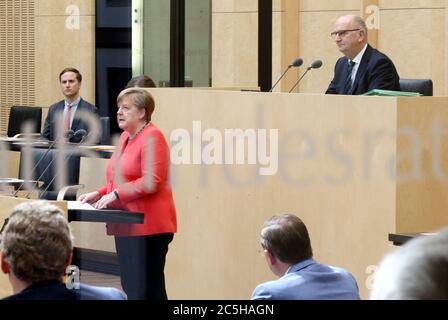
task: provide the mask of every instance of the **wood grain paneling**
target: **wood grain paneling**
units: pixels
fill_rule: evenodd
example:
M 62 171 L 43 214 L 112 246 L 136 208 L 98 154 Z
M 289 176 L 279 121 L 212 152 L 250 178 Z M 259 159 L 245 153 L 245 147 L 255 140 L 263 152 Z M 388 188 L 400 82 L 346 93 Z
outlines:
M 433 80 L 434 84 L 434 95 L 446 95 L 446 72 L 440 65 L 444 65 L 446 57 L 446 40 L 445 27 L 446 9 L 416 10 L 403 10 L 386 10 L 381 12 L 381 27 L 379 31 L 379 49 L 389 56 L 393 60 L 396 67 L 401 78 L 429 78 Z
M 35 82 L 36 78 L 35 69 L 35 1 L 29 0 L 5 0 L 0 2 L 0 134 L 6 134 L 10 107 L 13 105 L 34 106 L 36 102 L 35 92 L 36 94 Z
M 248 13 L 213 13 L 212 20 L 212 39 L 217 39 L 212 42 L 212 86 L 220 87 L 227 86 L 258 87 L 258 81 L 258 12 L 250 12 Z

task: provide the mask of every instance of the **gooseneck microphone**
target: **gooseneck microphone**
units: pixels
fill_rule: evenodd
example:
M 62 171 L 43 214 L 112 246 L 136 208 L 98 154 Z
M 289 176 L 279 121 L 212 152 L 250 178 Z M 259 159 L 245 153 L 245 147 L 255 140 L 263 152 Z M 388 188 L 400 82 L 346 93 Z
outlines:
M 79 145 L 83 143 L 89 135 L 86 130 L 82 129 L 80 129 L 76 131 L 73 136 L 75 138 L 81 138 L 79 142 L 75 143 L 72 144 L 75 145 Z M 45 189 L 43 190 L 42 194 L 45 194 L 60 172 L 56 172 L 51 180 L 47 185 Z M 64 164 L 68 161 L 71 156 L 73 155 L 74 151 L 71 151 L 64 159 Z M 55 158 L 53 158 L 49 165 L 53 162 Z
M 312 69 L 317 69 L 321 67 L 323 63 L 322 62 L 321 60 L 316 60 L 312 62 L 312 63 L 298 80 L 290 90 L 289 93 L 291 93 L 294 89 L 300 82 L 307 73 Z
M 58 140 L 54 140 L 49 144 L 47 149 L 43 155 L 42 155 L 34 166 L 31 171 L 31 177 L 35 177 L 34 176 L 35 171 L 39 165 L 45 158 L 49 152 L 54 146 Z M 69 129 L 64 133 L 64 137 L 68 140 L 72 138 L 75 134 L 74 130 Z M 25 179 L 13 194 L 12 196 L 16 197 L 18 193 L 23 187 L 26 182 Z M 47 166 L 44 171 L 36 181 L 33 185 L 33 188 L 37 186 L 39 180 L 43 175 L 48 168 L 48 166 Z
M 303 59 L 299 58 L 296 58 L 295 60 L 291 62 L 283 73 L 273 86 L 269 91 L 270 92 L 274 91 L 273 90 L 279 82 L 284 76 L 288 70 L 292 67 L 298 67 L 302 65 L 303 63 Z

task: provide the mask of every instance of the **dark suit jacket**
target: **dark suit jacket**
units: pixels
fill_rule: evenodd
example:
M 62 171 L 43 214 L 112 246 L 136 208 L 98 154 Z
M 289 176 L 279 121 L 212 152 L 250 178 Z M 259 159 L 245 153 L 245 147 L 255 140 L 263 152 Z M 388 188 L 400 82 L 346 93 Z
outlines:
M 79 289 L 68 289 L 65 284 L 58 281 L 44 281 L 32 285 L 18 293 L 5 298 L 2 300 L 125 300 L 126 298 L 124 294 L 119 290 L 115 288 L 93 286 L 81 284 Z
M 65 104 L 64 100 L 61 101 L 50 106 L 49 111 L 47 115 L 42 133 L 42 136 L 51 141 L 54 141 L 56 137 L 55 128 L 55 124 L 56 114 L 63 112 Z M 72 124 L 71 128 L 75 133 L 77 130 L 84 129 L 89 133 L 94 128 L 89 128 L 86 122 L 81 119 L 78 116 L 81 110 L 85 112 L 91 112 L 94 116 L 98 118 L 98 124 L 99 122 L 99 117 L 97 108 L 93 105 L 86 101 L 82 99 L 80 99 Z M 69 140 L 75 143 L 80 141 L 82 137 L 74 137 Z
M 368 45 L 366 50 L 361 60 L 353 85 L 351 95 L 359 95 L 367 92 L 373 89 L 379 89 L 400 91 L 399 76 L 393 63 L 387 56 Z M 342 57 L 336 62 L 334 76 L 326 92 L 328 94 L 344 94 L 344 88 L 348 65 L 348 57 Z

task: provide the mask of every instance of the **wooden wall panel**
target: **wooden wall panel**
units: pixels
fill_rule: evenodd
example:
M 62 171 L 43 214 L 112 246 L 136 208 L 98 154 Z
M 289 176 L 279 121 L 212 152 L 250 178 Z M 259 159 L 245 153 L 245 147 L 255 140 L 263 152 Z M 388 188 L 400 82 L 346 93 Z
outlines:
M 95 73 L 95 43 L 94 2 L 86 0 L 72 1 L 66 0 L 62 1 L 56 0 L 39 0 L 37 7 L 36 25 L 39 31 L 36 35 L 36 72 L 38 80 L 36 98 L 38 105 L 46 107 L 55 102 L 63 99 L 60 88 L 58 76 L 61 70 L 67 67 L 76 67 L 84 77 L 81 90 L 81 96 L 90 102 L 95 103 L 94 81 Z M 70 10 L 70 6 L 75 6 L 76 11 Z
M 413 10 L 402 9 L 398 10 L 383 10 L 381 13 L 381 27 L 379 31 L 379 49 L 389 56 L 394 62 L 401 78 L 431 78 L 434 83 L 434 95 L 444 95 L 447 93 L 446 88 L 446 71 L 440 66 L 444 64 L 446 55 L 445 34 L 445 23 L 446 13 L 445 9 Z
M 273 60 L 272 58 L 273 68 L 272 83 L 275 83 L 293 60 L 299 56 L 299 41 L 297 41 L 299 32 L 299 1 L 278 0 L 273 2 Z M 275 91 L 288 91 L 293 86 L 299 75 L 299 69 L 295 68 L 289 70 L 275 89 Z
M 173 191 L 178 215 L 179 231 L 175 236 L 167 258 L 166 276 L 169 296 L 174 299 L 248 299 L 256 284 L 274 278 L 262 257 L 258 255 L 260 229 L 264 220 L 277 213 L 288 212 L 301 216 L 309 227 L 316 258 L 323 262 L 348 268 L 355 274 L 362 293 L 366 297 L 366 268 L 376 263 L 388 248 L 387 233 L 393 229 L 395 206 L 395 185 L 386 174 L 383 165 L 395 151 L 394 138 L 382 139 L 375 147 L 370 169 L 373 177 L 367 181 L 363 178 L 363 138 L 380 128 L 393 133 L 396 122 L 394 99 L 312 95 L 251 93 L 170 89 L 151 89 L 159 108 L 154 115 L 154 121 L 163 131 L 168 140 L 173 129 L 183 128 L 192 134 L 192 121 L 200 118 L 203 130 L 214 128 L 221 131 L 227 128 L 279 128 L 279 171 L 273 176 L 257 176 L 257 165 L 177 165 L 172 168 Z M 340 130 L 347 132 L 336 138 L 337 148 L 353 159 L 353 175 L 342 182 L 330 183 L 329 177 L 344 177 L 344 166 L 326 151 L 326 139 Z M 303 138 L 303 132 L 311 139 L 315 154 L 309 158 L 301 158 L 298 154 L 310 145 Z
M 444 8 L 446 4 L 446 0 L 391 0 L 379 0 L 380 5 L 382 9 L 417 9 L 438 8 Z
M 360 0 L 335 0 L 331 1 L 325 0 L 297 0 L 300 1 L 301 10 L 306 11 L 316 11 L 320 12 L 327 11 L 339 11 L 343 12 L 346 11 L 359 10 L 360 6 Z
M 258 0 L 212 0 L 212 11 L 215 12 L 225 12 L 229 13 L 234 12 L 250 12 L 257 11 L 258 9 Z
M 258 87 L 258 14 L 257 9 L 247 12 L 220 12 L 216 11 L 214 6 L 212 18 L 212 86 L 217 87 L 241 86 Z
M 28 0 L 5 0 L 0 2 L 0 134 L 6 134 L 9 115 L 9 110 L 12 105 L 34 106 L 36 102 L 36 92 L 35 83 L 36 79 L 35 68 L 35 42 L 34 42 L 36 30 L 35 21 L 35 5 L 34 1 Z

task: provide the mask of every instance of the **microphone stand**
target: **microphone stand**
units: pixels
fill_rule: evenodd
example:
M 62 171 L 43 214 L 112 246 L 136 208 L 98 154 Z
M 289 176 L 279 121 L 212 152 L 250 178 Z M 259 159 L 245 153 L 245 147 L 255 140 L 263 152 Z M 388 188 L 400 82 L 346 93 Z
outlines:
M 32 169 L 31 171 L 33 174 L 35 170 L 47 155 L 53 147 L 57 141 L 58 140 L 53 140 L 45 152 L 38 161 Z M 12 196 L 17 197 L 18 192 L 22 189 L 26 182 L 25 180 L 24 180 L 14 193 L 13 192 Z M 41 175 L 32 186 L 33 188 L 37 186 L 39 179 L 41 178 L 48 168 L 48 166 Z M 70 139 L 74 134 L 75 133 L 71 130 L 66 133 L 67 138 Z M 29 192 L 26 197 L 28 197 L 30 193 L 31 192 Z M 51 161 L 50 164 L 52 163 Z
M 283 77 L 286 73 L 292 66 L 293 65 L 289 65 L 283 73 L 279 78 L 274 85 L 269 91 L 269 92 L 273 92 L 272 91 Z
M 59 172 L 57 172 L 48 184 L 46 188 L 43 190 L 42 194 L 44 194 L 48 189 L 56 178 L 58 176 Z M 74 154 L 74 150 L 72 150 L 69 154 L 64 160 L 64 164 L 67 162 L 70 157 Z M 83 143 L 89 135 L 88 133 L 87 135 L 83 136 L 79 143 L 76 143 L 76 145 L 79 145 Z M 29 195 L 28 193 L 27 198 Z M 52 162 L 54 159 L 53 157 L 53 159 Z M 76 133 L 75 134 L 76 136 Z
M 308 67 L 306 71 L 303 74 L 294 85 L 290 90 L 289 93 L 293 92 L 292 91 L 299 83 L 307 73 L 307 72 L 313 68 L 309 67 Z

